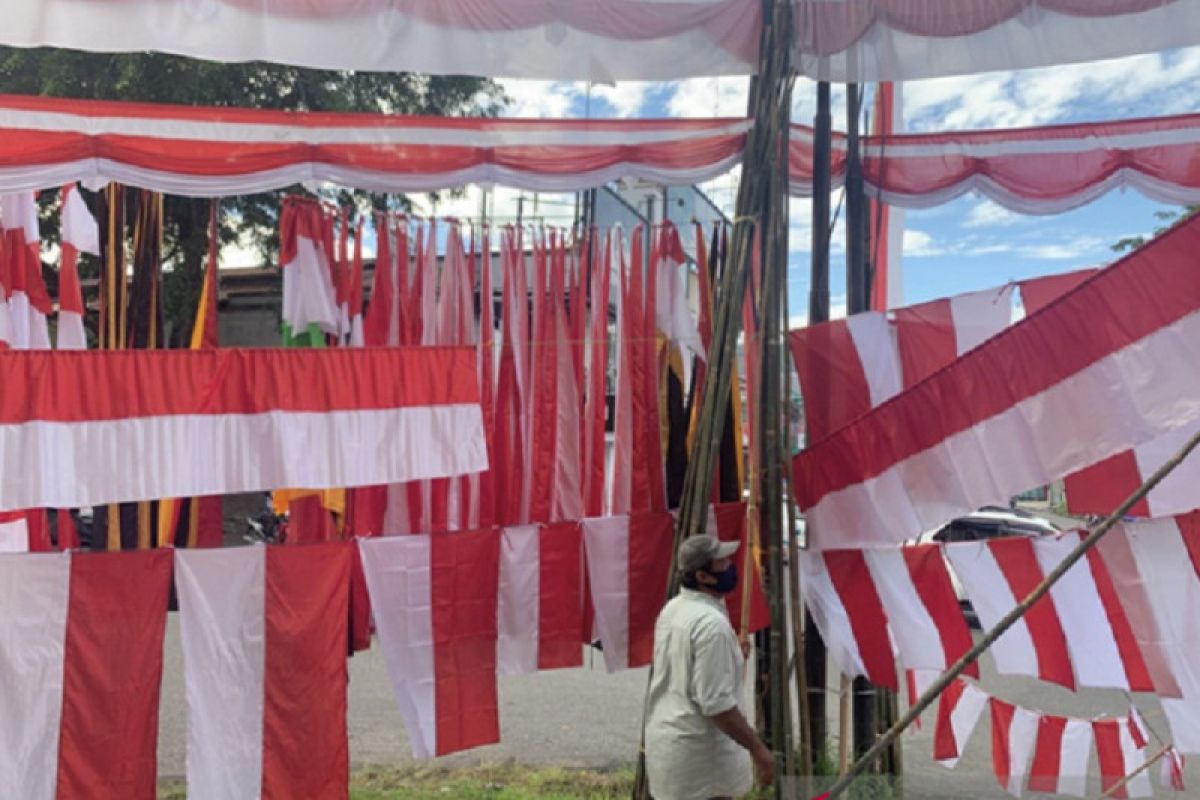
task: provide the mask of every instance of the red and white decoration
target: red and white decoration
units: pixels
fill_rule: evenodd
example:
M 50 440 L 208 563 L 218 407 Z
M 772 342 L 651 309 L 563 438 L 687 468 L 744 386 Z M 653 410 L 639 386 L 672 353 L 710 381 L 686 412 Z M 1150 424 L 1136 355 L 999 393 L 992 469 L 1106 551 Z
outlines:
M 1099 763 L 1102 791 L 1108 792 L 1144 765 L 1144 757 L 1141 751 L 1145 744 L 1144 738 L 1138 745 L 1131 723 L 1116 719 L 1096 720 L 1092 723 Z M 1153 790 L 1149 772 L 1144 770 L 1130 778 L 1123 787 L 1112 792 L 1111 797 L 1121 800 L 1125 798 L 1153 797 Z
M 951 683 L 939 697 L 934 738 L 933 758 L 947 768 L 954 768 L 960 759 L 983 711 L 989 702 L 989 696 L 972 684 L 960 679 Z
M 667 512 L 648 512 L 621 516 L 585 519 L 582 524 L 587 557 L 588 578 L 595 617 L 595 629 L 602 644 L 605 664 L 609 672 L 647 665 L 652 660 L 654 623 L 665 601 L 673 552 L 673 517 Z
M 0 555 L 0 583 L 3 587 L 5 612 L 0 621 L 0 657 L 5 665 L 5 679 L 0 687 L 0 700 L 7 711 L 0 729 L 0 785 L 5 796 L 47 800 L 58 797 L 119 798 L 154 796 L 157 776 L 156 751 L 164 635 L 171 570 L 170 554 L 164 551 L 113 554 Z
M 282 267 L 283 280 L 281 317 L 293 335 L 299 336 L 313 326 L 327 334 L 336 334 L 341 330 L 343 319 L 338 305 L 333 281 L 332 222 L 324 208 L 312 202 L 285 202 L 281 215 L 279 260 Z
M 540 670 L 582 665 L 584 602 L 582 530 L 579 523 L 565 523 L 506 527 L 500 533 L 497 665 L 501 674 L 507 675 L 531 673 Z
M 1200 377 L 1193 368 L 1200 356 L 1200 283 L 1194 279 L 1193 258 L 1200 245 L 1200 219 L 1181 225 L 1103 271 L 1040 312 L 1018 323 L 902 394 L 802 452 L 794 461 L 796 496 L 816 534 L 812 545 L 822 549 L 902 542 L 953 517 L 1040 486 L 1199 419 L 1200 407 L 1191 399 L 1200 394 Z M 953 399 L 971 396 L 970 405 Z
M 1194 422 L 1167 432 L 1133 448 L 1118 453 L 1094 465 L 1066 477 L 1064 481 L 1068 508 L 1074 514 L 1105 515 L 1116 508 L 1177 452 L 1200 428 L 1200 422 Z M 1186 513 L 1200 507 L 1200 497 L 1194 489 L 1200 480 L 1200 461 L 1187 459 L 1130 509 L 1130 516 L 1160 518 Z
M 468 349 L 346 349 L 325 351 L 303 349 L 97 352 L 0 352 L 0 471 L 25 478 L 0 482 L 0 509 L 80 507 L 107 503 L 264 490 L 294 486 L 328 488 L 468 473 L 487 465 L 473 351 Z M 140 469 L 130 469 L 126 455 L 137 452 Z M 204 459 L 182 456 L 195 453 L 212 454 Z
M 61 215 L 61 253 L 59 287 L 59 303 L 56 347 L 60 350 L 87 350 L 87 340 L 84 325 L 85 310 L 78 270 L 78 258 L 81 252 L 99 256 L 99 231 L 97 223 L 73 184 L 67 184 L 61 191 L 62 204 Z
M 51 303 L 41 272 L 40 237 L 36 196 L 31 191 L 0 195 L 0 225 L 3 231 L 3 245 L 0 260 L 0 306 L 6 301 L 6 308 L 0 312 L 0 338 L 12 348 L 26 350 L 45 350 L 50 348 L 49 330 L 47 317 L 52 310 Z
M 380 645 L 414 755 L 424 759 L 499 741 L 497 685 L 498 597 L 501 541 L 498 530 L 465 533 L 397 536 L 359 540 L 359 546 Z
M 1012 796 L 1021 798 L 1023 786 L 1031 764 L 1039 720 L 1038 714 L 991 696 L 989 702 L 992 730 L 992 756 L 994 772 L 1001 786 Z
M 352 546 L 340 542 L 299 546 L 175 550 L 188 715 L 187 780 L 189 795 L 210 798 L 285 797 L 347 797 L 349 763 L 346 718 L 347 671 L 345 666 Z
M 1028 786 L 1030 791 L 1051 794 L 1062 794 L 1080 797 L 1085 797 L 1088 769 L 1093 741 L 1092 726 L 1085 720 L 1043 715 L 1038 721 L 1037 734 L 1032 756 Z

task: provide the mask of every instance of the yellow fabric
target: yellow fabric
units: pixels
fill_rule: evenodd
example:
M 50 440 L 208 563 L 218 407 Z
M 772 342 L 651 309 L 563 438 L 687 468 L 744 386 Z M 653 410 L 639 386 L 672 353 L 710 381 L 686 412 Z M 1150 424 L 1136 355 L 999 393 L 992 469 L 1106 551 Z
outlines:
M 283 489 L 272 492 L 272 503 L 275 513 L 281 515 L 287 513 L 287 509 L 290 502 L 307 497 L 318 496 L 322 507 L 331 512 L 338 515 L 344 515 L 346 507 L 346 489 L 329 489 L 323 490 L 301 489 Z

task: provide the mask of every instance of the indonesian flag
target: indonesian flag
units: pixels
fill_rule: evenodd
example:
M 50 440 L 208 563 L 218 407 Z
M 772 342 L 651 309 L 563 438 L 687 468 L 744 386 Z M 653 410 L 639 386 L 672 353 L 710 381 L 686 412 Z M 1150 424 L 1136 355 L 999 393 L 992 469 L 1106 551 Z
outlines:
M 498 583 L 501 539 L 496 530 L 465 533 L 409 535 L 358 540 L 380 645 L 414 755 L 420 758 L 439 756 L 499 741 L 498 697 L 496 684 Z
M 527 674 L 538 670 L 582 666 L 583 618 L 583 549 L 581 527 L 577 522 L 505 527 L 501 535 L 499 576 L 497 664 L 501 675 Z
M 734 557 L 738 567 L 739 586 L 724 597 L 728 615 L 735 632 L 741 635 L 743 618 L 746 618 L 746 632 L 753 633 L 770 626 L 770 608 L 763 589 L 761 570 L 755 559 L 754 549 L 747 541 L 747 506 L 743 503 L 723 503 L 710 506 L 707 527 L 708 532 L 725 542 L 737 541 L 740 546 Z M 743 602 L 750 607 L 743 613 Z M 751 569 L 745 569 L 747 562 Z
M 282 214 L 280 233 L 280 261 L 283 271 L 282 318 L 292 336 L 300 336 L 313 327 L 328 334 L 336 335 L 339 330 L 340 314 L 331 273 L 331 265 L 325 241 L 329 224 L 321 207 L 314 203 L 293 201 L 285 203 Z
M 1186 759 L 1172 747 L 1163 758 L 1160 770 L 1160 784 L 1162 788 L 1180 792 L 1186 791 L 1184 776 L 1185 763 Z
M 706 359 L 706 352 L 700 336 L 697 320 L 690 311 L 683 282 L 686 275 L 686 258 L 678 229 L 672 224 L 668 223 L 661 229 L 658 253 L 659 259 L 655 272 L 656 290 L 655 318 L 658 330 L 664 334 L 669 341 L 691 352 L 697 358 Z
M 187 786 L 189 796 L 235 800 L 254 797 L 347 797 L 348 787 L 348 744 L 346 723 L 348 586 L 353 549 L 343 542 L 296 546 L 263 546 L 175 551 L 176 585 L 178 589 L 188 716 L 187 753 Z
M 1194 422 L 1172 430 L 1066 477 L 1064 481 L 1068 508 L 1075 515 L 1106 515 L 1117 507 L 1200 430 L 1200 422 Z M 1130 509 L 1129 516 L 1160 518 L 1186 513 L 1200 507 L 1200 497 L 1194 489 L 1200 481 L 1200 461 L 1188 458 L 1182 463 Z
M 1200 371 L 1200 283 L 1195 276 L 1195 254 L 1200 248 L 1200 218 L 1184 223 L 1102 271 L 1042 311 L 1018 323 L 891 400 L 804 451 L 793 461 L 796 496 L 818 536 L 814 546 L 826 548 L 902 542 L 959 515 L 1045 484 L 1200 419 Z
M 61 233 L 61 254 L 59 288 L 59 306 L 57 332 L 57 348 L 61 350 L 83 350 L 88 347 L 84 325 L 84 307 L 78 271 L 78 257 L 81 252 L 99 256 L 99 232 L 97 224 L 73 183 L 62 188 Z
M 454 475 L 481 470 L 487 464 L 473 348 L 411 349 L 367 348 L 101 352 L 0 352 L 0 383 L 11 402 L 0 402 L 0 468 L 27 478 L 0 482 L 0 509 L 67 508 L 170 497 L 187 497 L 303 486 L 319 489 Z M 134 451 L 140 455 L 135 469 L 123 457 Z
M 1021 797 L 1023 784 L 1031 762 L 1039 718 L 1036 713 L 991 696 L 989 703 L 992 726 L 992 746 L 993 768 L 1000 786 L 1014 797 Z
M 666 512 L 646 512 L 620 516 L 585 519 L 582 523 L 587 557 L 588 576 L 596 627 L 602 645 L 606 669 L 610 672 L 647 665 L 652 661 L 654 626 L 659 612 L 665 603 L 673 552 L 673 516 Z
M 989 699 L 987 695 L 972 684 L 956 679 L 944 690 L 939 699 L 934 739 L 934 759 L 948 769 L 957 765 Z
M 4 240 L 4 258 L 7 266 L 8 290 L 9 344 L 15 349 L 50 349 L 50 344 L 47 317 L 51 310 L 51 303 L 41 274 L 40 239 L 36 196 L 31 192 L 0 195 L 0 222 L 3 226 Z
M 170 556 L 165 550 L 126 553 L 42 554 L 0 557 L 0 585 L 4 586 L 5 612 L 0 621 L 0 660 L 4 665 L 4 680 L 0 684 L 0 700 L 6 712 L 0 730 L 0 791 L 5 797 L 52 800 L 57 797 L 119 798 L 154 796 L 157 776 L 156 752 L 164 633 L 171 572 Z
M 1051 275 L 1019 281 L 1020 294 L 1025 316 L 1035 314 L 1063 295 L 1073 290 L 1099 271 L 1095 267 L 1071 272 Z
M 871 257 L 876 266 L 871 282 L 870 309 L 881 311 L 901 305 L 903 294 L 902 268 L 903 240 L 906 211 L 903 207 L 893 206 L 878 199 L 872 199 L 869 204 L 870 218 L 874 222 L 872 236 L 874 251 Z M 903 98 L 902 85 L 891 82 L 880 82 L 877 87 L 870 133 L 877 138 L 882 151 L 886 154 L 891 138 L 903 128 L 902 102 Z
M 808 606 L 836 664 L 848 675 L 866 675 L 872 682 L 898 690 L 893 642 L 907 669 L 943 671 L 970 649 L 971 639 L 938 547 L 931 546 L 868 550 L 834 550 L 802 554 L 800 563 L 803 589 Z M 966 673 L 978 678 L 978 665 L 970 665 Z
M 1005 286 L 1000 288 L 968 293 L 949 298 L 897 309 L 892 312 L 892 323 L 899 355 L 904 388 L 909 388 L 1007 328 L 1012 323 L 1012 286 Z
M 1062 794 L 1085 797 L 1089 761 L 1092 747 L 1092 726 L 1087 720 L 1050 716 L 1043 716 L 1038 719 L 1037 732 L 1028 785 L 1030 791 L 1051 794 Z
M 1137 743 L 1128 720 L 1107 719 L 1092 721 L 1100 770 L 1102 792 L 1109 792 L 1119 783 L 1143 766 L 1145 758 Z M 1149 771 L 1143 770 L 1109 796 L 1119 799 L 1134 797 L 1153 797 L 1153 790 Z

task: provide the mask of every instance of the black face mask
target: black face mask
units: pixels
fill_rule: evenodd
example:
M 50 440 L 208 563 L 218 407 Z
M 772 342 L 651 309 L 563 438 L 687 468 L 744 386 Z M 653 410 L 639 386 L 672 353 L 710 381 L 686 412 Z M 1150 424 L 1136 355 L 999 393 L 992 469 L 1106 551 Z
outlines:
M 738 574 L 736 562 L 731 562 L 729 566 L 724 570 L 717 572 L 705 571 L 718 581 L 714 584 L 707 584 L 704 588 L 723 594 L 727 594 L 735 590 L 738 585 Z

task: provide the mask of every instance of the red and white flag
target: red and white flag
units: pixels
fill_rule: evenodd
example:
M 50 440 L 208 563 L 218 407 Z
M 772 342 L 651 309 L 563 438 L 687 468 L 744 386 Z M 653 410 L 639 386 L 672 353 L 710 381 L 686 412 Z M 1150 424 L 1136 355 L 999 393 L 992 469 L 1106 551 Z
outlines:
M 99 256 L 99 231 L 97 223 L 73 183 L 62 188 L 61 231 L 61 255 L 59 285 L 59 304 L 56 347 L 61 350 L 82 350 L 88 348 L 84 324 L 85 311 L 78 271 L 78 257 L 81 252 Z
M 1180 792 L 1186 791 L 1184 772 L 1186 759 L 1172 747 L 1163 758 L 1160 770 L 1160 784 L 1162 788 Z
M 1063 794 L 1081 797 L 1086 796 L 1086 786 L 1093 739 L 1092 727 L 1089 721 L 1053 716 L 1041 716 L 1038 721 L 1037 732 L 1028 785 L 1029 791 L 1050 794 Z
M 698 324 L 688 305 L 684 282 L 687 268 L 686 258 L 678 230 L 674 225 L 668 222 L 660 231 L 660 241 L 657 253 L 659 259 L 654 271 L 656 286 L 655 318 L 658 330 L 662 332 L 670 342 L 688 351 L 696 358 L 706 359 L 706 352 L 699 333 Z
M 7 555 L 0 558 L 0 584 L 4 585 L 5 612 L 0 622 L 0 659 L 5 665 L 0 700 L 6 710 L 4 724 L 0 726 L 0 793 L 7 797 L 51 800 L 57 797 L 115 798 L 154 797 L 157 777 L 156 754 L 164 632 L 171 571 L 170 555 L 165 550 L 124 553 Z
M 646 512 L 619 516 L 586 519 L 582 522 L 586 551 L 588 575 L 596 628 L 602 643 L 606 669 L 611 672 L 648 664 L 652 661 L 654 625 L 658 614 L 665 602 L 673 553 L 673 516 L 665 512 Z
M 497 529 L 478 532 L 387 537 L 358 540 L 379 642 L 414 755 L 421 758 L 439 756 L 500 741 L 497 692 L 498 586 L 501 538 Z
M 1071 291 L 1098 272 L 1095 267 L 1066 273 L 1056 274 L 1018 281 L 1023 309 L 1026 316 L 1036 313 L 1055 300 Z
M 944 690 L 939 699 L 934 737 L 934 759 L 947 768 L 955 768 L 990 698 L 972 684 L 961 680 L 955 680 Z
M 741 635 L 743 617 L 745 617 L 747 631 L 753 633 L 770 626 L 770 608 L 763 589 L 761 571 L 755 560 L 755 548 L 747 539 L 747 506 L 743 503 L 723 503 L 710 505 L 707 531 L 724 542 L 737 541 L 741 545 L 734 557 L 738 568 L 739 586 L 725 597 L 727 613 L 735 632 Z M 743 602 L 747 603 L 749 607 L 743 614 Z M 748 562 L 750 569 L 745 568 Z
M 1036 713 L 993 697 L 988 699 L 992 725 L 992 752 L 994 772 L 1001 787 L 1014 797 L 1021 797 L 1026 776 L 1029 770 L 1037 732 L 1039 717 Z
M 948 298 L 893 310 L 891 320 L 900 359 L 904 387 L 909 388 L 1007 328 L 1012 322 L 1012 285 L 998 288 L 963 294 Z
M 48 316 L 52 309 L 50 299 L 41 274 L 40 239 L 36 194 L 30 192 L 0 195 L 0 223 L 3 227 L 4 239 L 4 251 L 0 256 L 6 260 L 8 299 L 8 342 L 12 348 L 41 350 L 50 349 Z
M 1122 787 L 1112 792 L 1114 787 L 1143 766 L 1146 758 L 1135 742 L 1127 720 L 1108 719 L 1092 721 L 1098 758 L 1102 792 L 1111 792 L 1108 796 L 1121 800 L 1125 798 L 1153 797 L 1153 790 L 1149 770 L 1143 770 L 1133 777 Z
M 1185 222 L 1101 272 L 1039 313 L 1021 321 L 895 398 L 802 452 L 794 461 L 796 496 L 817 536 L 814 546 L 828 548 L 903 542 L 953 517 L 1040 486 L 1200 419 L 1200 373 L 1193 368 L 1200 358 L 1200 282 L 1195 279 L 1194 256 L 1200 246 L 1200 219 Z
M 1200 422 L 1192 422 L 1169 431 L 1134 447 L 1111 456 L 1092 466 L 1067 476 L 1064 481 L 1067 504 L 1071 513 L 1079 515 L 1106 515 L 1116 508 L 1177 452 L 1200 430 Z M 1200 480 L 1200 463 L 1193 459 L 1187 459 L 1129 509 L 1129 516 L 1158 518 L 1187 513 L 1200 507 L 1200 498 L 1194 488 Z
M 302 486 L 321 489 L 467 473 L 485 468 L 487 463 L 473 349 L 294 349 L 104 352 L 0 352 L 0 382 L 11 402 L 0 402 L 0 469 L 19 470 L 28 479 L 0 482 L 0 509 L 67 508 L 170 497 L 186 497 Z M 125 463 L 125 453 L 139 453 L 138 470 Z
M 284 203 L 280 225 L 280 262 L 283 274 L 282 319 L 293 335 L 299 336 L 313 326 L 329 334 L 338 334 L 341 317 L 332 276 L 332 265 L 326 241 L 332 234 L 330 227 L 332 223 L 321 206 L 313 202 L 293 201 Z
M 500 673 L 508 675 L 582 665 L 583 623 L 583 551 L 581 525 L 575 522 L 507 527 L 501 533 L 499 578 L 497 663 Z
M 187 785 L 189 796 L 212 798 L 285 797 L 346 797 L 348 792 L 347 683 L 346 658 L 350 570 L 353 550 L 350 544 L 337 542 L 307 545 L 175 550 L 175 561 L 188 714 Z

